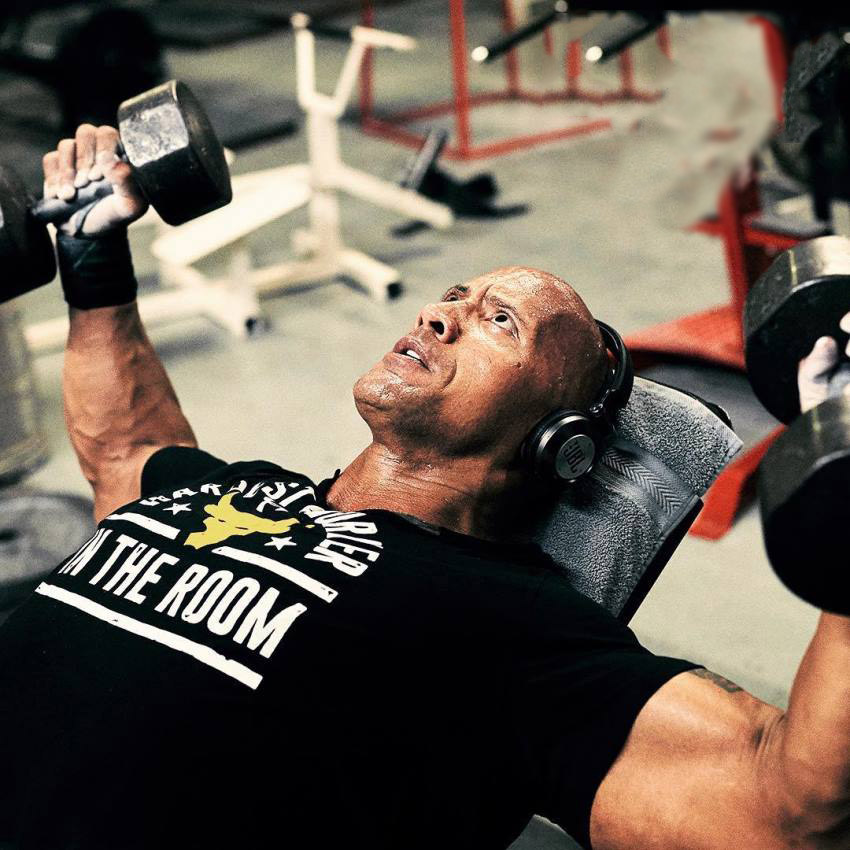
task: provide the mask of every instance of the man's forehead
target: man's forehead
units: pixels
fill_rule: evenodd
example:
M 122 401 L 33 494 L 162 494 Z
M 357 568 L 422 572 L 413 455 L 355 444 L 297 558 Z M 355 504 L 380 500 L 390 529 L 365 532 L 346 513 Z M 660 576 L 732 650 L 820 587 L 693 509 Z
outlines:
M 529 267 L 512 267 L 499 268 L 457 285 L 453 288 L 472 297 L 485 290 L 490 294 L 502 296 L 531 317 L 546 318 L 575 312 L 577 307 L 581 302 L 574 290 L 563 280 L 555 275 L 542 270 Z

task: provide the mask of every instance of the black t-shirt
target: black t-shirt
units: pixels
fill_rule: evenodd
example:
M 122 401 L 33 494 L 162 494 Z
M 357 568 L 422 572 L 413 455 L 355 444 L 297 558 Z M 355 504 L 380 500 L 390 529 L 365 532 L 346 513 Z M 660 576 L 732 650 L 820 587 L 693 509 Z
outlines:
M 545 814 L 586 845 L 592 799 L 646 700 L 669 678 L 695 665 L 646 652 L 627 628 L 571 587 L 537 546 L 493 544 L 445 530 L 435 531 L 383 510 L 343 513 L 328 509 L 323 497 L 329 487 L 264 461 L 227 464 L 199 450 L 173 448 L 159 451 L 144 468 L 142 498 L 106 517 L 91 540 L 62 564 L 0 630 L 0 842 L 22 849 L 280 848 L 501 848 L 511 843 L 533 813 Z

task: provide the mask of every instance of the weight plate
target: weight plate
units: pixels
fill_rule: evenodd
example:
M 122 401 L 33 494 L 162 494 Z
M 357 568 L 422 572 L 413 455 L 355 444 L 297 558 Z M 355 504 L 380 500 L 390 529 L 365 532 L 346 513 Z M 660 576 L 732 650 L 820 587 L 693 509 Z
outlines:
M 763 532 L 768 557 L 777 575 L 792 592 L 821 609 L 850 616 L 850 576 L 842 557 L 847 519 L 850 514 L 850 491 L 846 485 L 850 474 L 850 398 L 837 395 L 799 417 L 773 442 L 760 465 L 758 486 Z
M 200 103 L 185 84 L 172 80 L 120 104 L 118 115 L 118 127 L 123 147 L 141 189 L 164 221 L 173 225 L 178 225 L 225 205 L 232 199 L 230 176 L 223 149 Z
M 743 318 L 747 373 L 756 395 L 765 407 L 781 421 L 790 422 L 800 413 L 797 379 L 798 364 L 811 350 L 814 343 L 821 336 L 834 336 L 843 350 L 849 337 L 839 330 L 839 321 L 850 309 L 850 240 L 840 236 L 826 236 L 804 242 L 781 254 L 749 291 Z
M 85 542 L 94 533 L 91 502 L 81 497 L 70 495 L 12 491 L 0 495 L 0 611 L 5 611 L 19 604 L 42 579 Z
M 2 281 L 0 285 L 0 303 L 50 282 L 56 275 L 56 262 L 53 246 L 45 226 L 36 221 L 28 212 L 28 196 L 24 184 L 14 171 L 0 165 L 0 260 L 3 266 Z

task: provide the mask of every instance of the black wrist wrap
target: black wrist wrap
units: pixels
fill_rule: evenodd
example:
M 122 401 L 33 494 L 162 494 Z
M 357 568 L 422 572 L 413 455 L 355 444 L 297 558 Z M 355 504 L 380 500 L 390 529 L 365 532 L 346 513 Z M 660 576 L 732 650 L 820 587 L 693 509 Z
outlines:
M 134 274 L 126 228 L 118 228 L 95 237 L 71 236 L 61 232 L 57 232 L 57 253 L 60 276 L 65 299 L 70 306 L 83 310 L 127 304 L 135 300 L 137 293 L 137 283 Z

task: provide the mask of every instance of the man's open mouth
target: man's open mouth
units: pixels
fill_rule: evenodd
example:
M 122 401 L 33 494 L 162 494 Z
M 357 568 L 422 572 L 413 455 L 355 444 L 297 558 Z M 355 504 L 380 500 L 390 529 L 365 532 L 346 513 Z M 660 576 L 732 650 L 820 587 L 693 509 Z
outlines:
M 430 369 L 424 352 L 420 344 L 413 338 L 408 337 L 400 340 L 396 344 L 393 349 L 393 353 L 403 356 L 417 363 L 425 369 Z

